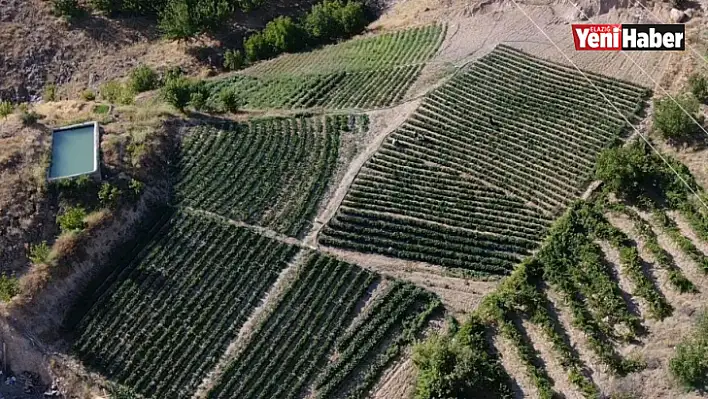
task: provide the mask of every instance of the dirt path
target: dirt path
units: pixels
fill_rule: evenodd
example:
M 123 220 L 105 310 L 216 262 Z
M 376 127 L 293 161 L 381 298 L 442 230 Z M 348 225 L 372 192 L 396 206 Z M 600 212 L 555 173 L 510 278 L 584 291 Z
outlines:
M 421 99 L 416 99 L 389 109 L 374 111 L 369 114 L 371 121 L 370 130 L 379 132 L 369 143 L 363 152 L 356 156 L 349 166 L 346 173 L 339 183 L 336 190 L 322 211 L 318 214 L 313 223 L 313 228 L 303 241 L 304 245 L 312 247 L 316 243 L 317 237 L 322 228 L 336 212 L 344 198 L 349 188 L 364 164 L 378 149 L 386 138 L 391 133 L 407 119 L 409 115 L 413 113 L 420 103 Z

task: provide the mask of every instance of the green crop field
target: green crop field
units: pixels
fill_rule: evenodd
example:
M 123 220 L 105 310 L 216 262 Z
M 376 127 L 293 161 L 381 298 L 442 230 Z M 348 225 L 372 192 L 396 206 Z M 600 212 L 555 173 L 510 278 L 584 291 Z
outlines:
M 228 366 L 214 389 L 208 394 L 208 398 L 298 398 L 313 388 L 319 398 L 342 397 L 361 398 L 376 381 L 383 370 L 398 353 L 424 326 L 427 319 L 440 303 L 433 295 L 410 284 L 394 283 L 354 325 L 350 325 L 356 314 L 356 309 L 378 277 L 373 273 L 327 256 L 311 253 L 298 279 L 278 305 L 276 309 L 254 334 L 254 340 Z M 328 361 L 333 349 L 336 354 L 334 361 Z
M 211 370 L 245 321 L 298 249 L 256 234 L 248 230 L 198 216 L 178 212 L 131 262 L 109 279 L 99 291 L 101 295 L 76 328 L 77 336 L 73 349 L 83 361 L 109 378 L 127 386 L 148 397 L 163 398 L 190 397 L 207 372 Z
M 329 116 L 320 118 L 277 118 L 253 120 L 246 124 L 233 124 L 220 130 L 211 125 L 204 125 L 193 128 L 185 141 L 175 168 L 174 190 L 176 203 L 210 211 L 228 218 L 269 227 L 285 234 L 295 236 L 303 232 L 314 215 L 317 206 L 329 184 L 338 160 L 341 135 L 354 135 L 367 128 L 367 117 Z
M 483 273 L 506 274 L 540 242 L 549 223 L 580 195 L 589 181 L 597 154 L 620 137 L 627 122 L 609 108 L 602 94 L 631 119 L 642 108 L 646 89 L 594 75 L 589 76 L 602 95 L 578 72 L 530 56 L 506 46 L 498 46 L 495 50 L 427 96 L 414 115 L 392 134 L 378 151 L 363 167 L 336 215 L 323 230 L 319 240 L 322 244 L 416 260 Z
M 307 53 L 285 55 L 274 60 L 260 63 L 232 77 L 214 82 L 209 86 L 213 94 L 232 86 L 239 92 L 248 108 L 307 108 L 314 107 L 337 108 L 370 108 L 388 106 L 401 101 L 412 83 L 416 80 L 426 63 L 432 58 L 445 36 L 445 26 L 431 25 L 349 41 Z M 210 101 L 215 104 L 217 96 L 213 95 Z

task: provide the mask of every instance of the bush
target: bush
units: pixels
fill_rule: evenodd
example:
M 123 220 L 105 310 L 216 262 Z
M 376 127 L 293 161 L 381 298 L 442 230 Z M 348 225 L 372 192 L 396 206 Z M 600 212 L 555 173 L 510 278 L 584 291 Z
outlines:
M 51 249 L 47 244 L 45 240 L 42 243 L 30 245 L 29 256 L 30 261 L 34 264 L 43 264 L 48 262 Z
M 669 97 L 665 97 L 655 102 L 654 115 L 653 117 L 654 127 L 659 130 L 664 138 L 670 140 L 686 140 L 696 132 L 696 126 L 694 120 L 699 109 L 699 104 L 694 97 L 687 96 L 683 96 L 675 100 Z
M 306 40 L 304 30 L 289 17 L 285 16 L 280 16 L 269 22 L 262 32 L 265 41 L 270 50 L 271 54 L 279 54 L 285 52 L 292 52 L 297 51 L 302 48 L 302 43 Z
M 13 276 L 2 274 L 0 277 L 0 301 L 4 302 L 8 302 L 15 296 L 20 293 L 19 286 L 19 282 L 17 278 Z
M 184 77 L 179 77 L 179 78 L 167 80 L 161 91 L 161 96 L 166 102 L 183 112 L 186 106 L 190 103 L 192 91 L 192 82 L 188 79 Z
M 685 340 L 676 347 L 676 353 L 670 361 L 669 366 L 670 371 L 678 381 L 687 387 L 702 390 L 708 388 L 708 316 L 705 312 L 699 318 L 698 324 L 693 335 L 689 338 Z
M 178 78 L 183 76 L 184 72 L 180 66 L 173 66 L 169 68 L 165 71 L 165 72 L 162 79 L 162 83 L 163 85 L 169 80 Z
M 690 90 L 693 95 L 699 102 L 704 103 L 708 102 L 708 79 L 704 76 L 696 73 L 690 76 L 688 80 Z
M 95 92 L 89 89 L 87 89 L 82 92 L 81 97 L 86 101 L 94 101 L 96 97 L 96 96 Z
M 135 198 L 138 198 L 140 196 L 144 189 L 144 183 L 140 181 L 133 178 L 132 178 L 129 184 L 129 187 L 134 195 Z
M 57 217 L 57 222 L 59 225 L 62 233 L 74 231 L 78 231 L 82 230 L 85 226 L 84 218 L 87 216 L 85 209 L 79 206 L 69 207 L 62 213 Z
M 362 30 L 366 26 L 367 21 L 362 3 L 349 1 L 345 4 L 339 0 L 326 0 L 321 3 L 314 5 L 311 11 L 306 15 L 304 24 L 308 34 L 314 42 L 319 43 L 330 42 L 342 38 L 350 36 Z
M 251 62 L 269 58 L 275 55 L 272 50 L 272 49 L 266 40 L 264 34 L 260 33 L 255 33 L 250 36 L 244 40 L 244 48 L 247 59 Z
M 245 60 L 243 55 L 240 50 L 226 50 L 224 57 L 224 63 L 223 65 L 226 70 L 233 71 L 239 70 L 243 68 L 245 64 Z
M 102 98 L 110 103 L 130 105 L 134 102 L 134 93 L 130 87 L 114 80 L 105 83 L 100 87 L 99 91 Z
M 155 89 L 158 87 L 159 77 L 155 71 L 146 65 L 141 65 L 130 72 L 129 86 L 134 93 L 139 93 Z
M 51 83 L 44 87 L 42 99 L 43 98 L 44 101 L 50 102 L 58 100 L 57 99 L 57 87 L 55 84 Z
M 99 203 L 100 201 L 101 205 L 107 208 L 115 208 L 118 204 L 122 193 L 119 188 L 107 182 L 103 183 L 98 193 Z
M 235 113 L 237 112 L 241 105 L 241 102 L 236 89 L 232 87 L 226 87 L 219 92 L 219 100 L 222 106 L 224 111 Z
M 0 104 L 0 118 L 6 119 L 13 111 L 13 104 L 7 101 L 1 101 Z
M 169 39 L 184 40 L 192 37 L 198 34 L 201 30 L 193 15 L 193 10 L 190 10 L 190 6 L 186 0 L 174 0 L 167 3 L 165 8 L 160 15 L 159 28 L 165 37 Z
M 53 10 L 56 16 L 62 16 L 70 19 L 82 16 L 84 14 L 84 10 L 80 5 L 78 0 L 52 0 Z
M 20 113 L 20 117 L 21 121 L 24 126 L 30 126 L 36 124 L 39 119 L 42 116 L 34 111 L 24 111 Z

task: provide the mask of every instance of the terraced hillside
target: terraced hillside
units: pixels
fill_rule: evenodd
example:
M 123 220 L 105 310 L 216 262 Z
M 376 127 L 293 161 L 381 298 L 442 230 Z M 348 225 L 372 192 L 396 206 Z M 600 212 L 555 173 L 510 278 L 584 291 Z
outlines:
M 175 170 L 174 189 L 176 202 L 182 205 L 207 210 L 231 219 L 264 226 L 288 235 L 297 236 L 307 227 L 323 194 L 328 187 L 339 158 L 340 142 L 343 135 L 356 135 L 368 127 L 366 116 L 329 116 L 310 118 L 280 118 L 258 119 L 242 124 L 232 124 L 218 128 L 213 125 L 204 125 L 193 128 L 184 142 Z
M 507 46 L 498 46 L 493 52 L 478 60 L 469 68 L 426 96 L 422 104 L 404 124 L 392 133 L 361 170 L 335 216 L 322 231 L 318 241 L 325 245 L 381 254 L 485 273 L 506 274 L 539 243 L 551 221 L 581 194 L 590 180 L 597 154 L 621 136 L 627 120 L 607 105 L 608 100 L 631 122 L 642 108 L 647 91 L 643 88 L 595 75 L 587 75 L 590 80 L 575 70 L 538 59 Z
M 261 63 L 232 77 L 211 83 L 210 90 L 215 94 L 228 87 L 236 89 L 249 108 L 307 108 L 314 107 L 337 108 L 370 108 L 387 106 L 401 101 L 412 83 L 416 80 L 422 69 L 435 53 L 445 36 L 446 28 L 440 25 L 431 25 L 425 27 L 409 29 L 345 42 L 308 53 L 286 55 L 271 61 Z M 212 102 L 218 96 L 212 95 Z
M 111 379 L 127 386 L 148 397 L 188 397 L 197 387 L 206 372 L 210 370 L 281 271 L 296 252 L 297 248 L 215 220 L 178 212 L 130 264 L 124 266 L 96 292 L 102 293 L 77 328 L 78 338 L 74 345 L 76 353 L 83 361 Z
M 317 398 L 344 397 L 362 397 L 376 381 L 383 370 L 424 326 L 429 316 L 441 303 L 428 292 L 409 284 L 395 283 L 380 296 L 360 320 L 353 325 L 356 309 L 366 298 L 367 292 L 378 277 L 374 273 L 323 255 L 312 253 L 295 283 L 270 316 L 254 334 L 255 339 L 227 367 L 216 386 L 207 396 L 211 398 L 299 398 L 303 393 L 314 391 Z

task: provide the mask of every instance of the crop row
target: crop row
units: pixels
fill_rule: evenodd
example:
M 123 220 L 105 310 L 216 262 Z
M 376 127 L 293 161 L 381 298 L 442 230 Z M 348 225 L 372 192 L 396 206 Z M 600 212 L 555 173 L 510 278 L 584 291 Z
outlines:
M 312 52 L 286 55 L 271 61 L 261 63 L 243 72 L 250 76 L 263 77 L 268 76 L 326 74 L 347 71 L 351 72 L 355 71 L 383 69 L 399 66 L 424 63 L 432 57 L 444 38 L 445 34 L 445 27 L 440 25 L 431 25 L 423 27 L 409 29 L 352 40 L 320 49 Z
M 245 321 L 297 249 L 235 226 L 182 212 L 178 212 L 130 265 L 126 266 L 83 318 L 76 329 L 75 353 L 86 363 L 113 380 L 130 387 L 146 397 L 191 397 L 206 372 L 212 368 Z
M 428 319 L 440 306 L 440 301 L 433 294 L 407 283 L 395 282 L 373 301 L 359 318 L 356 312 L 379 277 L 369 271 L 312 251 L 304 259 L 298 278 L 279 301 L 272 313 L 257 327 L 250 342 L 226 367 L 213 388 L 206 395 L 210 398 L 273 398 L 292 399 L 314 390 L 319 398 L 342 397 L 361 398 L 376 381 L 382 372 L 418 335 L 427 324 Z
M 175 168 L 174 177 L 174 196 L 176 202 L 196 208 L 207 210 L 231 219 L 267 226 L 285 234 L 296 236 L 305 229 L 330 181 L 338 159 L 340 135 L 351 130 L 350 121 L 356 120 L 346 116 L 329 116 L 325 118 L 283 118 L 256 120 L 246 124 L 233 126 L 230 130 L 198 129 L 186 141 Z
M 591 83 L 581 74 L 536 58 L 506 46 L 499 47 L 428 95 L 413 115 L 387 138 L 376 154 L 364 165 L 338 212 L 319 237 L 323 244 L 493 273 L 506 273 L 515 261 L 539 243 L 551 219 L 578 197 L 591 177 L 596 154 L 620 136 L 625 126 L 623 117 L 609 112 L 605 96 L 628 117 L 640 109 L 646 92 L 643 88 L 590 74 Z M 456 237 L 468 237 L 467 230 L 481 233 L 460 246 Z M 453 238 L 448 239 L 437 232 L 443 232 Z M 594 87 L 599 87 L 604 95 L 598 94 Z M 360 213 L 352 218 L 354 210 Z

